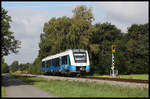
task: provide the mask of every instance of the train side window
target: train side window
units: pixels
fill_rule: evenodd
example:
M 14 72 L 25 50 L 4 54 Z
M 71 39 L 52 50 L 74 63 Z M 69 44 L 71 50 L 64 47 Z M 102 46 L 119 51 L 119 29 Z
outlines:
M 45 69 L 47 65 L 47 64 L 46 60 L 45 63 Z
M 56 66 L 56 59 L 54 59 L 54 66 Z
M 62 64 L 70 64 L 70 58 L 69 55 L 67 55 L 62 57 Z M 67 61 L 69 61 L 67 62 Z M 68 59 L 69 58 L 69 59 Z M 69 63 L 68 62 L 69 62 Z
M 55 60 L 55 66 L 57 66 L 57 57 Z
M 44 67 L 46 67 L 46 60 L 44 63 Z
M 55 66 L 55 59 L 53 59 L 53 66 Z
M 50 66 L 50 60 L 48 60 L 47 65 L 49 68 Z
M 49 67 L 49 59 L 47 62 L 47 67 Z
M 45 62 L 43 60 L 42 65 L 42 67 L 45 67 Z
M 54 61 L 54 66 L 59 66 L 59 58 L 55 58 Z
M 54 59 L 52 59 L 52 66 L 54 66 Z
M 50 66 L 52 66 L 52 58 L 50 61 Z
M 59 66 L 59 58 L 56 58 L 56 66 Z
M 58 62 L 58 66 L 60 66 L 60 65 L 59 62 L 60 64 L 60 59 L 58 58 L 57 57 Z
M 51 65 L 51 60 L 49 60 L 49 68 Z
M 46 61 L 46 63 L 45 67 L 47 68 L 49 65 L 49 61 Z
M 58 59 L 57 58 L 55 59 L 56 61 L 55 60 L 56 64 L 55 66 L 58 66 Z
M 65 63 L 65 56 L 63 56 L 62 59 L 62 65 L 66 64 Z

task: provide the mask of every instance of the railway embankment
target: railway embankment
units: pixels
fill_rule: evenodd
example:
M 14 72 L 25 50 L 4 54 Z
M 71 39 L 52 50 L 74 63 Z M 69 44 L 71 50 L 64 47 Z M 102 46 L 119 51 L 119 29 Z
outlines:
M 130 78 L 130 82 L 129 83 L 126 79 L 126 81 L 120 80 L 122 81 L 116 80 L 113 81 L 113 79 L 110 80 L 110 78 L 108 79 L 104 78 L 106 79 L 98 79 L 98 77 L 94 77 L 97 79 L 95 79 L 91 77 L 69 77 L 55 76 L 44 75 L 40 75 L 26 74 L 21 74 L 25 76 L 40 77 L 45 78 L 51 80 L 51 79 L 56 80 L 62 80 L 75 81 L 90 82 L 103 83 L 107 83 L 111 85 L 118 85 L 123 86 L 138 87 L 144 87 L 148 88 L 149 87 L 149 83 L 141 83 L 137 82 L 139 83 L 135 82 L 132 82 Z
M 110 84 L 106 82 L 101 82 L 103 81 L 98 80 L 99 82 L 93 80 L 80 78 L 66 77 L 51 76 L 41 75 L 34 75 L 28 74 L 22 75 L 18 74 L 13 76 L 24 81 L 47 92 L 54 94 L 57 96 L 62 97 L 148 97 L 148 88 L 143 86 L 143 87 L 136 86 L 136 87 L 127 86 L 123 86 L 118 84 Z

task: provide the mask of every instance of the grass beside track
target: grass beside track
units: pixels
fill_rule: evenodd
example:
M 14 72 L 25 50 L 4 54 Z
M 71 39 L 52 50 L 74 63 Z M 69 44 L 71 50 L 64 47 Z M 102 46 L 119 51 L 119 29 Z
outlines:
M 142 88 L 138 87 L 136 88 L 132 88 L 128 86 L 127 87 L 123 86 L 115 85 L 110 85 L 106 83 L 100 84 L 96 83 L 84 82 L 75 81 L 59 80 L 48 80 L 44 78 L 38 77 L 21 76 L 19 75 L 13 74 L 13 76 L 17 78 L 35 86 L 41 89 L 53 94 L 57 96 L 64 97 L 148 97 L 148 88 Z
M 3 84 L 3 80 L 2 82 L 1 87 L 1 94 L 2 96 L 0 97 L 4 98 L 5 96 L 5 88 Z
M 147 74 L 134 74 L 130 75 L 119 75 L 114 78 L 121 78 L 130 79 L 134 79 L 145 80 L 149 80 L 149 75 Z M 110 77 L 112 76 L 106 75 L 100 75 L 96 74 L 93 76 L 98 77 Z

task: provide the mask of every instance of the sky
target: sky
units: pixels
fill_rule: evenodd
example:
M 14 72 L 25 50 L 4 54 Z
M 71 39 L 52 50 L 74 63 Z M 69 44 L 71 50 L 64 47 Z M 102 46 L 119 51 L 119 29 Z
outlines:
M 17 40 L 21 41 L 21 48 L 19 49 L 19 53 L 16 54 L 12 53 L 9 55 L 4 57 L 5 61 L 8 65 L 12 64 L 13 61 L 17 60 L 20 64 L 30 62 L 28 63 L 33 63 L 38 54 L 39 47 L 38 45 L 40 41 L 40 34 L 43 33 L 43 29 L 44 23 L 48 22 L 52 17 L 56 17 L 56 18 L 64 16 L 70 17 L 70 19 L 73 15 L 72 10 L 76 7 L 80 5 L 84 5 L 88 7 L 88 8 L 92 8 L 92 12 L 94 16 L 95 20 L 91 23 L 93 24 L 100 23 L 109 22 L 114 25 L 124 33 L 128 32 L 127 31 L 127 28 L 131 26 L 133 24 L 144 24 L 149 22 L 148 14 L 149 2 L 97 2 L 89 2 L 91 1 L 85 2 L 69 2 L 65 1 L 61 2 L 41 2 L 32 2 L 10 2 L 2 1 L 2 7 L 8 11 L 8 15 L 11 16 L 12 21 L 10 24 L 11 26 L 10 31 L 14 32 L 14 35 Z

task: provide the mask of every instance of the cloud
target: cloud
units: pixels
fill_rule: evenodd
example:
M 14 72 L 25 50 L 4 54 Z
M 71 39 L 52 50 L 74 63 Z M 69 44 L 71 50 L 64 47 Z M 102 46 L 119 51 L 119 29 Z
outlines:
M 113 18 L 115 20 L 123 21 L 123 22 L 138 23 L 136 24 L 141 23 L 149 22 L 148 21 L 148 2 L 119 2 L 117 3 L 106 3 L 106 4 L 104 3 L 100 5 L 106 12 L 107 16 Z
M 38 51 L 39 49 L 38 44 L 40 40 L 36 38 L 32 39 L 28 38 L 25 38 L 20 40 L 22 42 L 21 45 L 21 49 L 17 49 L 19 50 L 19 53 L 15 54 L 13 53 L 8 56 L 6 56 L 4 57 L 6 61 L 9 65 L 14 61 L 16 60 L 19 61 L 19 65 L 21 63 L 25 63 L 29 62 L 32 63 L 37 56 L 38 55 Z
M 43 32 L 44 23 L 49 21 L 52 17 L 56 17 L 56 18 L 64 16 L 72 17 L 72 9 L 68 9 L 67 7 L 63 7 L 60 11 L 60 9 L 54 9 L 56 8 L 52 6 L 52 8 L 51 9 L 51 5 L 50 8 L 46 10 L 42 9 L 43 10 L 39 9 L 30 7 L 9 7 L 7 8 L 8 12 L 8 15 L 10 15 L 12 19 L 11 27 L 11 31 L 13 31 L 15 35 L 15 37 L 20 39 L 23 38 L 39 38 L 41 33 Z
M 16 34 L 17 38 L 26 38 L 24 37 L 28 38 L 39 37 L 39 36 L 42 32 L 42 27 L 43 27 L 45 22 L 48 21 L 49 18 L 48 15 L 49 17 L 48 13 L 44 12 L 41 12 L 29 7 L 21 7 L 23 8 L 18 8 L 8 9 L 8 11 L 9 9 L 8 14 L 12 17 L 11 30 Z
M 95 7 L 97 14 L 99 11 L 99 13 L 103 12 L 103 17 L 101 18 L 96 18 L 98 22 L 99 21 L 103 22 L 105 21 L 106 23 L 106 21 L 117 24 L 117 25 L 122 28 L 120 29 L 124 32 L 128 31 L 127 30 L 127 27 L 131 25 L 132 24 L 144 24 L 148 22 L 148 2 L 98 2 Z M 125 28 L 126 26 L 126 30 Z M 98 20 L 99 19 L 101 20 Z

